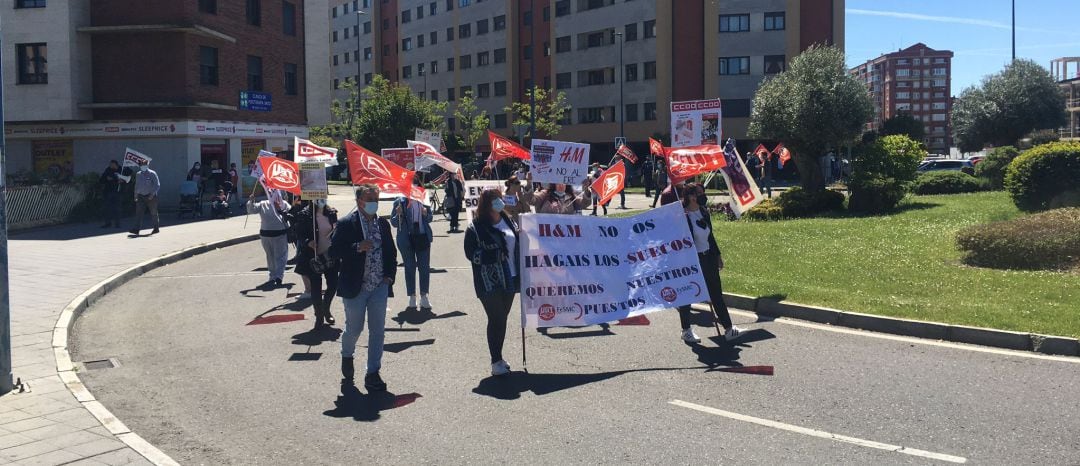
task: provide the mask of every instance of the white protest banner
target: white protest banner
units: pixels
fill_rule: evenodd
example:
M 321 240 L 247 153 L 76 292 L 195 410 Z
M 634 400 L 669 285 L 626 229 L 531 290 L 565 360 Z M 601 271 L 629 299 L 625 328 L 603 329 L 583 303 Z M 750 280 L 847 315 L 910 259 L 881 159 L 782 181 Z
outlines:
M 380 155 L 384 158 L 406 169 L 415 171 L 415 165 L 414 161 L 415 153 L 414 149 L 410 148 L 384 148 L 380 150 Z
M 671 115 L 671 133 L 672 143 L 670 147 L 682 147 L 706 145 L 718 145 L 721 137 L 721 119 L 722 115 L 720 99 L 708 99 L 691 101 L 675 102 L 670 103 Z
M 301 199 L 306 200 L 323 199 L 327 199 L 328 195 L 328 185 L 326 177 L 325 165 L 321 162 L 304 162 L 297 164 L 299 165 L 301 192 Z
M 424 142 L 430 145 L 440 151 L 445 151 L 446 148 L 442 140 L 441 132 L 419 129 L 415 129 L 414 134 L 415 135 L 414 140 Z
M 294 158 L 297 163 L 312 162 L 320 162 L 330 166 L 338 166 L 337 154 L 338 149 L 319 146 L 307 140 L 294 137 Z
M 695 245 L 681 203 L 672 203 L 629 218 L 611 218 L 546 214 L 528 214 L 521 216 L 520 253 L 522 326 L 526 328 L 593 325 L 707 300 L 708 296 Z
M 534 139 L 531 146 L 532 159 L 528 161 L 533 177 L 533 181 L 539 183 L 561 183 L 577 187 L 583 183 L 588 173 L 588 166 L 590 145 L 586 144 L 557 141 Z
M 755 206 L 763 200 L 762 194 L 749 172 L 737 150 L 733 139 L 728 139 L 723 152 L 727 165 L 720 169 L 731 195 L 730 202 L 730 207 L 737 218 L 741 218 L 741 215 Z
M 140 152 L 134 150 L 130 148 L 126 148 L 122 163 L 120 175 L 118 175 L 125 183 L 130 181 L 131 177 L 123 175 L 123 169 L 129 167 L 133 167 L 136 171 L 140 161 L 145 161 L 148 165 L 152 159 L 152 158 Z
M 468 222 L 472 220 L 472 212 L 478 205 L 480 196 L 485 190 L 494 188 L 503 189 L 505 186 L 503 181 L 495 180 L 469 180 L 464 182 L 464 201 L 463 205 L 467 213 Z

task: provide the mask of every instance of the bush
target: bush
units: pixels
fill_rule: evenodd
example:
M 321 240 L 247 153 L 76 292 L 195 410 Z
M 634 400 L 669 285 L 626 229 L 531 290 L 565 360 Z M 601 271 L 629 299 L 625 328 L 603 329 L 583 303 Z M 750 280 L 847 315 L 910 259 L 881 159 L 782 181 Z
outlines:
M 1003 146 L 991 150 L 983 160 L 976 165 L 976 176 L 987 180 L 991 189 L 999 190 L 1003 188 L 1005 172 L 1008 165 L 1019 155 L 1019 151 L 1013 146 Z
M 903 135 L 890 135 L 879 139 L 860 148 L 859 153 L 853 162 L 853 175 L 849 185 L 852 194 L 848 204 L 849 210 L 868 213 L 881 213 L 894 208 L 905 196 L 910 182 L 915 181 L 919 162 L 928 155 L 919 143 Z
M 1004 186 L 1018 207 L 1026 211 L 1036 211 L 1069 206 L 1080 206 L 1080 142 L 1058 142 L 1039 146 L 1026 151 L 1010 163 L 1006 171 Z
M 972 226 L 958 232 L 957 242 L 959 249 L 965 252 L 964 261 L 970 265 L 996 268 L 1038 270 L 1062 270 L 1080 266 L 1080 208 L 1064 208 L 1022 217 L 1012 220 Z
M 746 213 L 743 217 L 755 220 L 777 220 L 785 218 L 801 218 L 810 217 L 827 212 L 842 210 L 844 202 L 844 195 L 838 192 L 829 190 L 809 191 L 796 187 L 786 191 L 776 198 L 765 200 Z
M 855 212 L 870 213 L 881 213 L 894 209 L 906 195 L 908 190 L 907 183 L 900 182 L 894 178 L 888 178 L 880 176 L 870 177 L 861 177 L 849 185 L 852 193 L 848 203 L 848 209 Z
M 912 185 L 912 190 L 915 194 L 924 195 L 967 193 L 988 190 L 989 186 L 988 182 L 962 172 L 950 171 L 940 171 L 921 174 Z

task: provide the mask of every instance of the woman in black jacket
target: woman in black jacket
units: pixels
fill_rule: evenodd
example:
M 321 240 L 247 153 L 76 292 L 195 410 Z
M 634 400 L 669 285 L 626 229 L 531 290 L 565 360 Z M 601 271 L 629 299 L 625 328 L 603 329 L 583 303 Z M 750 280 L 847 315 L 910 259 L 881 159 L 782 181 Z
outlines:
M 325 200 L 316 200 L 312 202 L 304 201 L 304 206 L 296 213 L 291 215 L 290 222 L 294 227 L 300 246 L 298 259 L 294 271 L 310 280 L 311 299 L 315 313 L 315 326 L 333 325 L 337 322 L 330 313 L 330 306 L 337 290 L 339 269 L 337 261 L 330 259 L 327 253 L 331 243 L 330 238 L 337 221 L 337 211 L 327 205 Z M 312 261 L 317 258 L 322 266 L 320 271 L 312 267 Z M 325 293 L 323 289 L 324 278 L 326 287 Z M 316 219 L 313 223 L 313 212 Z
M 464 248 L 466 257 L 472 264 L 474 289 L 488 317 L 487 338 L 491 360 L 491 374 L 497 376 L 509 374 L 511 369 L 501 355 L 506 333 L 507 319 L 520 285 L 518 227 L 508 214 L 503 211 L 505 207 L 500 189 L 489 189 L 482 193 L 472 221 L 465 234 Z
M 724 301 L 719 272 L 723 269 L 723 262 L 720 251 L 712 231 L 711 218 L 705 206 L 707 202 L 704 187 L 697 183 L 688 183 L 678 188 L 692 238 L 697 248 L 701 269 L 709 296 L 715 315 L 725 330 L 725 339 L 730 341 L 740 337 L 742 330 L 732 324 L 728 309 Z M 689 343 L 698 343 L 701 339 L 692 331 L 690 323 L 690 304 L 678 308 L 681 324 L 683 330 L 682 339 Z

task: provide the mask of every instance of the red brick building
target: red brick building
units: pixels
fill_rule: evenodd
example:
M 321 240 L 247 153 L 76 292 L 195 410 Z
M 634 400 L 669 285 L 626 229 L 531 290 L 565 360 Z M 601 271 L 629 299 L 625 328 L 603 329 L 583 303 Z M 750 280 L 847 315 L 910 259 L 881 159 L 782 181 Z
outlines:
M 932 49 L 920 42 L 911 47 L 878 57 L 850 70 L 851 74 L 867 84 L 873 98 L 875 110 L 874 119 L 866 125 L 868 130 L 880 130 L 885 120 L 900 114 L 908 114 L 923 122 L 927 134 L 924 142 L 931 153 L 948 154 L 952 144 L 951 121 L 952 102 L 951 93 L 951 62 L 954 55 L 951 51 Z

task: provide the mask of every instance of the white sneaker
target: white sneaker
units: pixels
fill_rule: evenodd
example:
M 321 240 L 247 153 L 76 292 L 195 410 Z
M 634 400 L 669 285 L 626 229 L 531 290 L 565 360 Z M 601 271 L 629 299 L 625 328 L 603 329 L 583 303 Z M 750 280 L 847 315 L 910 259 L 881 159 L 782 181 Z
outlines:
M 501 360 L 491 364 L 491 372 L 493 376 L 500 376 L 508 374 L 511 372 L 510 366 L 505 361 Z
M 310 299 L 311 296 L 309 292 L 305 292 L 300 295 L 299 295 L 297 299 L 299 300 L 303 300 Z
M 732 326 L 731 328 L 727 329 L 724 336 L 726 341 L 730 341 L 734 340 L 738 338 L 742 335 L 743 330 L 739 329 L 738 327 Z
M 415 308 L 416 306 L 416 296 L 410 296 L 409 299 L 409 303 L 407 307 L 410 308 Z
M 696 335 L 692 329 L 685 329 L 682 333 L 682 338 L 684 342 L 691 343 L 700 343 L 700 338 Z
M 428 295 L 424 294 L 422 296 L 421 294 L 420 307 L 422 309 L 431 309 L 432 307 L 428 299 Z

